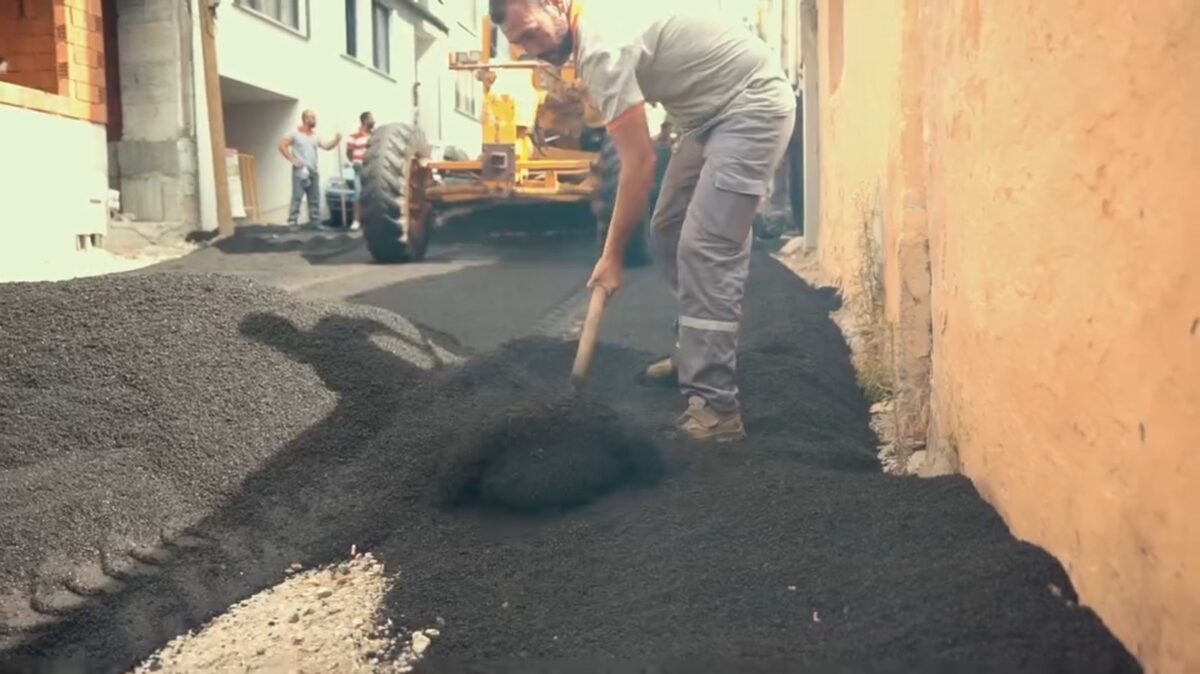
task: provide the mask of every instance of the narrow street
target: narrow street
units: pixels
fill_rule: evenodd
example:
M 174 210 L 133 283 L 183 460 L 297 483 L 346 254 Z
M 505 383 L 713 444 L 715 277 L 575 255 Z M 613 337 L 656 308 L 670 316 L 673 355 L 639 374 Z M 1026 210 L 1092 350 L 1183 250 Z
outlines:
M 656 465 L 617 471 L 618 447 L 556 465 L 515 454 L 510 467 L 538 488 L 597 489 L 590 499 L 565 511 L 507 512 L 479 503 L 447 506 L 443 492 L 456 481 L 455 452 L 474 452 L 480 429 L 492 427 L 513 404 L 562 396 L 573 353 L 572 335 L 585 307 L 581 289 L 594 255 L 589 236 L 437 243 L 425 264 L 374 266 L 352 237 L 313 235 L 267 237 L 260 232 L 134 274 L 51 286 L 24 286 L 0 298 L 0 325 L 20 316 L 24 353 L 51 353 L 82 324 L 123 334 L 93 360 L 92 367 L 154 368 L 157 376 L 189 386 L 177 391 L 188 416 L 165 414 L 162 422 L 204 424 L 209 454 L 176 452 L 147 460 L 141 430 L 114 440 L 104 425 L 59 431 L 123 450 L 73 457 L 50 451 L 0 463 L 0 504 L 18 503 L 32 476 L 46 471 L 47 486 L 77 484 L 67 495 L 32 503 L 0 522 L 0 541 L 10 545 L 0 594 L 10 612 L 29 588 L 49 588 L 38 615 L 0 626 L 0 671 L 71 669 L 126 672 L 168 642 L 301 569 L 343 563 L 354 551 L 371 553 L 395 581 L 374 619 L 408 634 L 437 625 L 421 666 L 424 671 L 772 671 L 917 671 L 1132 672 L 1139 667 L 1089 610 L 1080 607 L 1062 567 L 1044 551 L 1016 540 L 963 476 L 924 480 L 883 476 L 845 341 L 827 315 L 836 305 L 831 293 L 812 289 L 763 251 L 755 254 L 748 290 L 740 365 L 749 441 L 716 449 L 689 447 L 653 434 L 681 408 L 676 391 L 636 386 L 634 373 L 670 346 L 673 305 L 653 268 L 632 270 L 607 316 L 588 397 L 615 409 L 625 427 L 655 438 Z M 106 487 L 103 476 L 144 469 L 186 490 L 217 475 L 237 487 L 166 512 L 168 500 Z M 378 344 L 380 331 L 393 333 L 422 353 L 433 353 L 422 341 L 470 359 L 426 371 Z M 392 311 L 421 329 L 420 340 L 380 326 L 380 315 L 340 317 L 308 303 L 332 300 Z M 113 327 L 57 309 L 72 301 L 128 303 Z M 80 521 L 32 552 L 22 540 L 22 527 L 54 523 L 65 510 Z M 10 381 L 63 379 L 73 366 L 59 358 L 35 371 L 7 361 Z M 124 379 L 104 380 L 105 399 L 135 407 L 142 373 L 131 370 Z M 12 437 L 49 420 L 36 418 L 5 391 Z M 78 578 L 97 553 L 107 581 L 81 590 Z M 252 279 L 256 285 L 191 276 L 216 271 Z M 153 307 L 140 298 L 157 292 L 179 299 Z M 185 450 L 194 430 L 168 429 Z M 284 289 L 301 302 L 259 289 L 258 283 Z M 71 587 L 69 610 L 53 602 Z M 98 485 L 70 475 L 85 469 Z
M 1137 3 L 887 0 L 0 0 L 0 660 L 0 674 L 516 674 L 555 673 L 1200 674 L 1200 272 L 1200 189 L 1200 0 Z

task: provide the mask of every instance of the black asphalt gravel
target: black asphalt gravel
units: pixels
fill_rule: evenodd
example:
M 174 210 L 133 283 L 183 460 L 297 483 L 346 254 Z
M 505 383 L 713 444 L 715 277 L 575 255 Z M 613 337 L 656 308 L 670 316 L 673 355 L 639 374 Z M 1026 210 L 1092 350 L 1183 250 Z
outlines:
M 964 478 L 896 479 L 878 473 L 864 398 L 855 383 L 844 342 L 827 316 L 834 303 L 764 256 L 756 256 L 748 291 L 741 368 L 749 442 L 722 448 L 692 447 L 660 439 L 653 429 L 680 411 L 676 392 L 634 386 L 634 373 L 656 355 L 604 344 L 597 354 L 586 405 L 567 426 L 592 430 L 575 445 L 540 424 L 565 389 L 574 345 L 550 339 L 519 339 L 461 365 L 427 372 L 433 349 L 400 320 L 393 327 L 345 308 L 312 307 L 245 282 L 185 276 L 126 278 L 9 288 L 0 294 L 0 421 L 0 505 L 0 519 L 5 591 L 19 599 L 33 578 L 48 588 L 62 578 L 42 570 L 93 562 L 101 548 L 114 560 L 166 529 L 157 547 L 147 543 L 101 592 L 31 630 L 12 625 L 0 670 L 55 666 L 117 672 L 231 604 L 283 578 L 287 565 L 340 561 L 353 545 L 376 552 L 400 578 L 383 616 L 411 629 L 445 623 L 423 669 L 434 671 L 626 671 L 655 666 L 664 671 L 924 671 L 1133 672 L 1139 668 L 1088 609 L 1079 607 L 1062 568 L 1043 551 L 1016 541 Z M 577 480 L 582 459 L 610 478 L 558 493 L 546 487 Z M 41 487 L 27 488 L 25 474 L 42 474 Z M 605 447 L 599 458 L 573 450 Z M 135 490 L 122 485 L 141 469 Z
M 309 328 L 329 349 L 340 349 L 372 332 L 387 337 L 393 358 L 430 368 L 440 358 L 412 326 L 391 313 L 364 307 L 299 303 L 285 293 L 232 277 L 161 276 L 80 280 L 71 283 L 5 285 L 0 293 L 0 584 L 0 644 L 20 626 L 42 624 L 45 613 L 61 613 L 80 603 L 80 596 L 101 592 L 132 562 L 127 553 L 153 558 L 163 538 L 173 539 L 218 507 L 301 432 L 336 409 L 337 396 L 315 373 L 269 345 L 244 338 L 240 323 L 252 316 L 275 322 L 278 335 Z
M 556 400 L 525 402 L 501 411 L 494 420 L 476 416 L 479 426 L 463 428 L 460 440 L 449 444 L 440 458 L 438 481 L 442 490 L 441 504 L 449 510 L 469 507 L 522 514 L 561 513 L 590 503 L 624 486 L 655 484 L 664 474 L 664 464 L 650 433 L 633 433 L 622 428 L 615 410 L 572 394 Z

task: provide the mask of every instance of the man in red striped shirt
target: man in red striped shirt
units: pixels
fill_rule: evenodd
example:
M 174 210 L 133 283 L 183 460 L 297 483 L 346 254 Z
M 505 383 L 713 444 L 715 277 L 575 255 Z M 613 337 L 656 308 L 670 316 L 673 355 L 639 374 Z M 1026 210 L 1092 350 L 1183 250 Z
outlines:
M 347 155 L 354 169 L 356 192 L 359 198 L 355 198 L 354 209 L 354 219 L 350 229 L 355 230 L 360 229 L 362 180 L 361 174 L 365 152 L 372 132 L 375 126 L 375 121 L 371 112 L 363 112 L 360 116 L 360 127 L 358 131 L 350 135 L 347 145 Z

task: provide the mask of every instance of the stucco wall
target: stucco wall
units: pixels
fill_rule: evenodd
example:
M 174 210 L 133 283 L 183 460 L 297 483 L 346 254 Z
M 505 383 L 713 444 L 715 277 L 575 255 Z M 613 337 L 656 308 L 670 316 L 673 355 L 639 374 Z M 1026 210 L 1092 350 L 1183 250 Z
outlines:
M 1192 0 L 1159 0 L 1141 4 L 1021 2 L 1019 7 L 973 0 L 940 1 L 925 25 L 928 77 L 929 207 L 933 233 L 934 312 L 934 388 L 941 436 L 957 446 L 963 469 L 1021 537 L 1043 545 L 1065 563 L 1081 595 L 1153 672 L 1200 672 L 1200 357 L 1200 280 L 1194 255 L 1200 250 L 1200 126 L 1195 85 L 1200 81 L 1200 5 Z
M 105 234 L 107 229 L 107 145 L 104 125 L 0 104 L 0 177 L 5 197 L 3 217 L 0 222 L 4 245 L 0 245 L 0 267 L 20 262 L 69 260 L 76 252 L 76 235 Z
M 1200 82 L 1200 5 L 1190 0 L 1160 0 L 1141 4 L 961 1 L 820 0 L 822 262 L 853 303 L 869 292 L 882 293 L 881 323 L 908 334 L 898 352 L 913 356 L 921 339 L 932 340 L 931 449 L 955 451 L 962 468 L 1018 535 L 1046 548 L 1065 564 L 1081 596 L 1152 672 L 1200 672 L 1200 469 L 1200 280 L 1193 257 L 1200 248 L 1200 121 L 1193 82 Z M 909 369 L 892 353 L 898 386 L 929 384 L 929 367 Z M 931 292 L 932 308 L 917 300 L 923 287 Z M 872 289 L 863 270 L 879 269 Z
M 820 259 L 832 282 L 841 290 L 846 307 L 839 320 L 850 335 L 857 367 L 869 395 L 886 399 L 888 411 L 885 456 L 889 469 L 903 470 L 912 454 L 923 449 L 929 416 L 930 294 L 924 167 L 922 53 L 919 43 L 920 3 L 915 0 L 875 3 L 852 0 L 821 0 L 819 7 L 818 55 L 821 131 L 821 194 Z
M 870 266 L 882 262 L 881 254 L 872 255 L 872 241 L 882 241 L 882 232 L 874 229 L 894 220 L 883 216 L 886 209 L 894 217 L 900 188 L 895 179 L 900 159 L 902 30 L 903 2 L 876 3 L 851 0 L 821 0 L 819 37 L 822 146 L 832 148 L 821 157 L 822 224 L 821 261 L 847 297 L 854 298 L 861 292 L 873 292 Z

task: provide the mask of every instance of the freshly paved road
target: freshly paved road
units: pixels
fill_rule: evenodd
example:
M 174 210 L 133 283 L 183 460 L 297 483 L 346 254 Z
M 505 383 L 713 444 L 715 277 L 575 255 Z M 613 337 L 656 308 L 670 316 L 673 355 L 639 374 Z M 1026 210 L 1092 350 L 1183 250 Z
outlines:
M 589 232 L 578 229 L 497 239 L 461 234 L 432 244 L 426 260 L 422 264 L 391 266 L 373 264 L 358 237 L 307 232 L 293 233 L 281 228 L 278 234 L 260 231 L 231 243 L 199 251 L 185 258 L 154 267 L 147 271 L 208 271 L 239 274 L 295 293 L 301 297 L 363 303 L 394 311 L 421 325 L 446 334 L 470 351 L 487 351 L 523 335 L 562 336 L 575 330 L 586 308 L 585 283 L 595 259 L 595 244 Z M 672 342 L 673 302 L 655 267 L 627 270 L 622 291 L 606 312 L 600 339 L 640 350 L 664 354 Z

